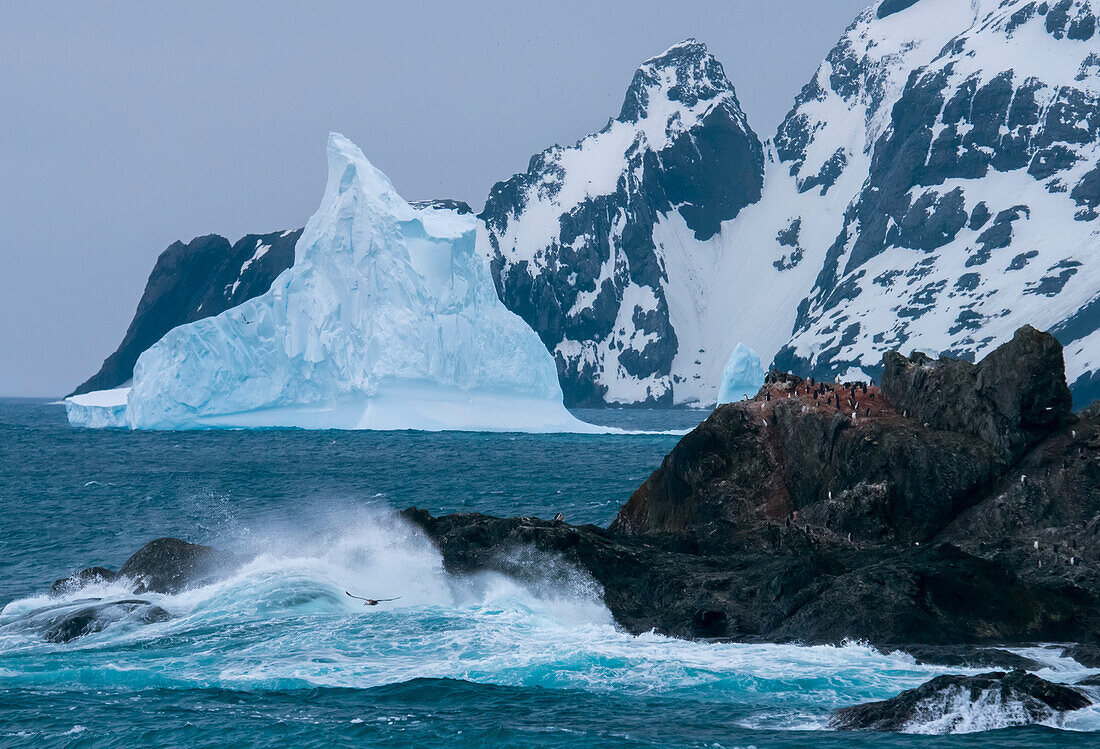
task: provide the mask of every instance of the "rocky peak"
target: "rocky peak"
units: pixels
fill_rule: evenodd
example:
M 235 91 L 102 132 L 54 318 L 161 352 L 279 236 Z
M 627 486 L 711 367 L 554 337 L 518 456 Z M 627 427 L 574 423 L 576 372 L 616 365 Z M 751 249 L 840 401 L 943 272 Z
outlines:
M 1071 410 L 1071 397 L 1066 383 L 1062 347 L 1052 335 L 1024 325 L 1009 342 L 992 351 L 979 365 L 946 357 L 934 360 L 919 352 L 906 357 L 896 352 L 888 352 L 883 359 L 882 393 L 893 405 L 934 428 L 965 432 L 981 439 L 992 447 L 1006 460 L 1013 460 L 1067 417 Z
M 721 66 L 702 44 L 689 39 L 639 66 L 618 117 L 570 147 L 554 146 L 531 158 L 527 171 L 494 186 L 480 215 L 485 224 L 484 251 L 490 256 L 496 289 L 504 304 L 534 328 L 555 359 L 567 406 L 641 403 L 664 405 L 695 400 L 707 381 L 700 372 L 708 339 L 693 321 L 715 275 L 721 245 L 709 242 L 747 206 L 759 201 L 763 185 L 764 147 L 751 129 Z
M 625 123 L 637 122 L 647 116 L 651 100 L 658 96 L 688 107 L 695 107 L 698 103 L 728 97 L 739 111 L 732 85 L 726 76 L 723 67 L 708 51 L 706 45 L 693 39 L 687 39 L 645 62 L 638 68 L 628 89 L 618 120 Z
M 133 319 L 119 347 L 106 359 L 98 372 L 74 390 L 75 394 L 118 387 L 131 379 L 138 357 L 175 327 L 216 315 L 267 291 L 276 277 L 293 264 L 296 243 L 302 232 L 298 229 L 264 234 L 250 234 L 231 244 L 226 238 L 216 235 L 199 236 L 187 243 L 176 241 L 160 254 L 150 275 Z
M 710 418 L 683 439 L 622 509 L 611 528 L 624 533 L 693 532 L 732 540 L 767 522 L 792 522 L 837 539 L 870 544 L 930 541 L 1015 467 L 1022 455 L 1073 420 L 1060 343 L 1052 336 L 1027 326 L 977 365 L 961 360 L 887 354 L 882 388 L 856 383 L 824 383 L 772 372 L 756 398 L 719 407 Z M 1061 480 L 1043 465 L 1044 477 Z

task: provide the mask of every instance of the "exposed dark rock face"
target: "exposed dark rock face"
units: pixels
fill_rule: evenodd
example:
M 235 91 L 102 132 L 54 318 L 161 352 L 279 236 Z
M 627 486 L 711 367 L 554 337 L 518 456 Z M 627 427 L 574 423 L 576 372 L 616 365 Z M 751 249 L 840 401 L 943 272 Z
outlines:
M 773 372 L 755 400 L 725 405 L 679 443 L 623 508 L 609 530 L 522 518 L 504 520 L 471 514 L 433 518 L 421 510 L 407 513 L 438 543 L 449 570 L 505 569 L 501 551 L 529 545 L 578 565 L 603 586 L 607 604 L 618 621 L 633 633 L 653 629 L 676 636 L 817 642 L 865 639 L 883 647 L 1100 640 L 1100 559 L 1093 553 L 1100 535 L 1100 422 L 1071 415 L 1056 344 L 1050 336 L 1026 329 L 977 367 L 947 362 L 919 363 L 943 371 L 920 378 L 906 374 L 917 361 L 900 359 L 891 393 L 924 398 L 928 414 L 943 411 L 945 422 L 933 425 L 897 406 L 875 387 L 816 384 Z M 1000 426 L 1017 430 L 1019 438 L 1007 441 L 988 425 L 993 412 Z M 971 409 L 947 407 L 969 382 Z M 924 387 L 935 377 L 953 378 L 954 387 Z M 951 657 L 981 663 L 976 650 Z
M 137 358 L 172 329 L 180 325 L 219 314 L 267 291 L 276 277 L 293 263 L 295 246 L 302 229 L 261 235 L 249 234 L 232 246 L 224 237 L 213 235 L 198 237 L 187 243 L 175 242 L 160 255 L 149 278 L 134 317 L 118 349 L 106 359 L 98 372 L 74 390 L 74 394 L 119 387 L 131 379 Z
M 129 558 L 117 572 L 101 567 L 90 568 L 55 582 L 51 589 L 56 593 L 80 589 L 89 583 L 98 580 L 109 582 L 122 578 L 134 581 L 133 593 L 176 593 L 187 587 L 208 582 L 240 565 L 244 559 L 233 553 L 172 538 L 162 538 L 150 542 Z
M 936 429 L 967 433 L 989 445 L 1005 460 L 1014 460 L 1039 439 L 1048 435 L 1062 424 L 1071 407 L 1071 396 L 1065 381 L 1062 347 L 1053 336 L 1026 325 L 1017 332 L 1012 342 L 997 349 L 976 366 L 964 360 L 944 358 L 934 361 L 919 353 L 907 358 L 896 352 L 888 352 L 883 359 L 882 394 L 895 406 Z
M 537 332 L 556 361 L 567 406 L 597 406 L 609 403 L 673 405 L 677 385 L 674 362 L 680 355 L 685 373 L 698 356 L 702 341 L 684 339 L 685 332 L 673 329 L 670 276 L 677 274 L 699 284 L 711 270 L 705 257 L 715 251 L 696 244 L 716 236 L 722 224 L 761 197 L 764 163 L 762 144 L 750 127 L 722 67 L 700 43 L 689 40 L 644 63 L 636 72 L 619 115 L 602 130 L 567 148 L 556 146 L 534 156 L 526 172 L 493 186 L 483 211 L 492 257 L 491 267 L 500 299 Z M 665 255 L 668 241 L 679 254 L 682 247 L 698 247 L 698 256 Z M 670 223 L 663 240 L 656 227 Z
M 994 672 L 972 676 L 948 675 L 937 677 L 915 689 L 908 690 L 889 700 L 843 708 L 835 713 L 829 727 L 839 730 L 898 731 L 932 722 L 941 723 L 941 732 L 950 733 L 952 713 L 969 705 L 985 711 L 1011 707 L 1013 715 L 1004 717 L 1004 725 L 1020 725 L 1048 720 L 1063 713 L 1088 707 L 1093 702 L 1077 689 L 1048 681 L 1022 671 Z M 966 719 L 960 713 L 955 719 L 960 722 Z
M 162 608 L 148 601 L 139 599 L 129 599 L 108 601 L 100 598 L 85 598 L 41 607 L 9 619 L 0 629 L 6 632 L 33 632 L 49 642 L 66 643 L 120 623 L 141 625 L 165 621 L 171 618 L 170 614 Z

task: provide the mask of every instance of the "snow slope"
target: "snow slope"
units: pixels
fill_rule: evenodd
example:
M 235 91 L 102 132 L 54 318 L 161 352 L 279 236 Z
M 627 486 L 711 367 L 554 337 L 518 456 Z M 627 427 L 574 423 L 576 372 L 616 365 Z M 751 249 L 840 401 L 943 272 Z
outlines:
M 219 315 L 175 328 L 139 357 L 126 403 L 126 422 L 133 428 L 167 429 L 286 426 L 312 428 L 445 429 L 547 431 L 593 431 L 565 410 L 554 364 L 534 333 L 498 301 L 486 261 L 475 250 L 475 217 L 437 205 L 414 207 L 401 198 L 387 179 L 346 139 L 334 133 L 328 143 L 329 174 L 324 199 L 298 242 L 294 265 L 275 279 L 269 291 Z M 96 425 L 91 403 L 69 399 L 69 415 L 74 424 Z
M 767 163 L 762 199 L 723 228 L 722 266 L 704 325 L 710 338 L 703 367 L 705 380 L 717 389 L 725 363 L 735 345 L 744 342 L 769 363 L 790 337 L 802 302 L 811 290 L 834 240 L 843 228 L 845 211 L 866 182 L 876 143 L 890 125 L 890 111 L 901 96 L 910 72 L 932 61 L 958 28 L 965 28 L 974 20 L 970 0 L 921 0 L 902 11 L 879 17 L 878 2 L 857 16 L 796 99 L 793 107 L 766 146 Z

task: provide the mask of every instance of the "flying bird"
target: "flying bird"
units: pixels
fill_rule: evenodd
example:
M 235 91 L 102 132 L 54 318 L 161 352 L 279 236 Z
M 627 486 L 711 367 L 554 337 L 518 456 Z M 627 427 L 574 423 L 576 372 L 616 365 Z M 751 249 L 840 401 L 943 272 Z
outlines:
M 347 591 L 345 591 L 346 595 L 354 599 L 360 600 L 364 601 L 364 606 L 375 606 L 382 602 L 398 600 L 400 596 L 391 598 L 377 599 L 366 598 L 354 595 Z
M 252 321 L 250 321 L 242 314 L 241 318 L 244 324 L 251 324 Z

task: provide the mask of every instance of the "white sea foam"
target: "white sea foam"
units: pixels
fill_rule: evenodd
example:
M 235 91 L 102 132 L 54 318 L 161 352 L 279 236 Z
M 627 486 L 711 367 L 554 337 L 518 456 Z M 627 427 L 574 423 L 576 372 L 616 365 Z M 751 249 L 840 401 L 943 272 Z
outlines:
M 255 690 L 324 687 L 366 688 L 421 678 L 449 678 L 489 684 L 579 690 L 591 693 L 684 698 L 736 706 L 736 722 L 748 728 L 810 729 L 823 727 L 831 709 L 889 697 L 946 671 L 900 654 L 883 654 L 864 644 L 806 647 L 793 645 L 694 643 L 650 633 L 635 637 L 617 627 L 601 599 L 601 587 L 586 574 L 553 557 L 522 548 L 509 553 L 507 562 L 522 574 L 514 578 L 493 572 L 458 577 L 447 573 L 437 550 L 419 530 L 393 514 L 379 510 L 332 514 L 290 531 L 250 533 L 255 558 L 223 580 L 175 595 L 151 594 L 140 596 L 175 615 L 170 621 L 149 625 L 112 626 L 65 645 L 45 643 L 32 631 L 13 629 L 11 625 L 36 608 L 88 598 L 134 598 L 124 583 L 98 583 L 59 597 L 38 596 L 11 602 L 0 614 L 0 686 L 33 684 L 65 689 L 99 688 L 206 687 Z M 367 608 L 344 592 L 378 598 L 401 596 L 397 601 Z M 1011 705 L 999 707 L 987 725 L 1012 720 Z M 978 715 L 956 719 L 956 723 L 981 731 Z M 1090 722 L 1076 717 L 1065 726 L 1089 728 Z M 912 729 L 933 731 L 933 724 Z

